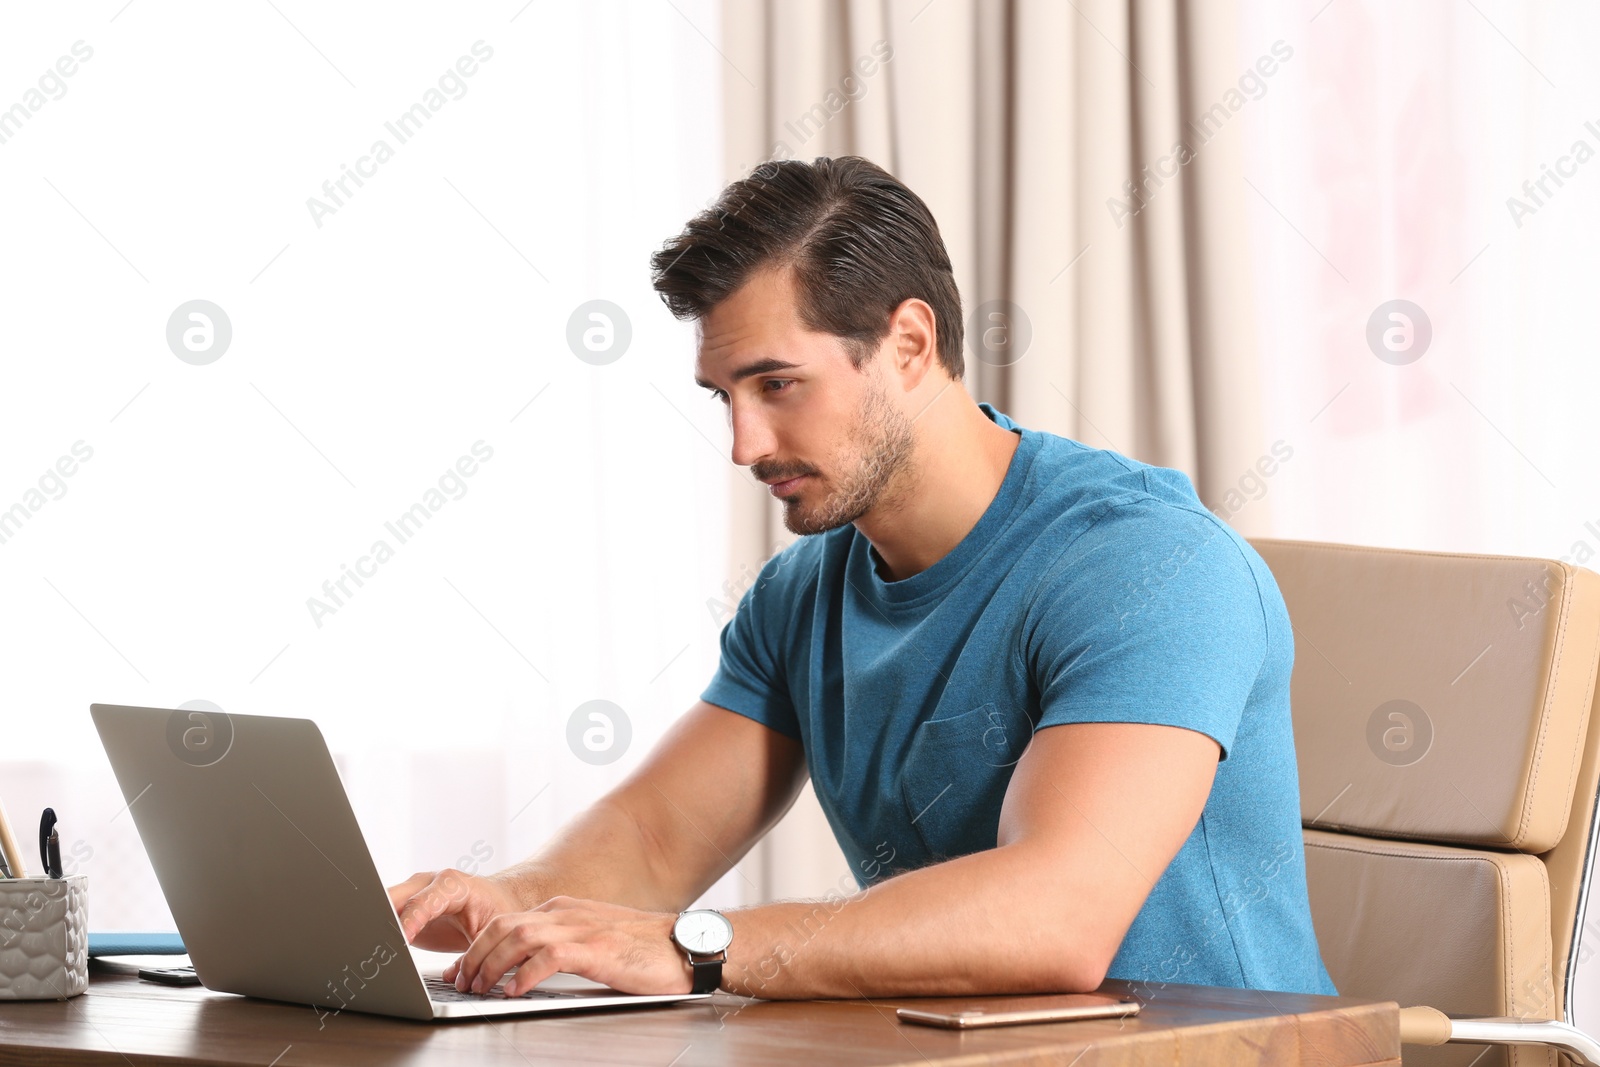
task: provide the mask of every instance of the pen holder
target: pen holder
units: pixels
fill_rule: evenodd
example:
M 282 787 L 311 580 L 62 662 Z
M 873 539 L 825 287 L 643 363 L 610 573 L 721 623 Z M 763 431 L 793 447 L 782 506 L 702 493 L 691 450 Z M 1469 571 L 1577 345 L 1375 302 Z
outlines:
M 0 1000 L 64 999 L 84 993 L 87 987 L 87 878 L 83 874 L 61 879 L 40 878 L 0 879 Z

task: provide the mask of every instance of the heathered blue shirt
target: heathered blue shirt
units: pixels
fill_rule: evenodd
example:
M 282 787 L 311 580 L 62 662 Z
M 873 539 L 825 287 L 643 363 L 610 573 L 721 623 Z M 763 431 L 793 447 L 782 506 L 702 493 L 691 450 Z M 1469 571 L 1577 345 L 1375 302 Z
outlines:
M 1108 972 L 1112 978 L 1328 994 L 1336 992 L 1319 955 L 1308 904 L 1290 712 L 1292 629 L 1276 583 L 1256 551 L 1201 504 L 1186 476 L 1054 435 L 1023 429 L 985 403 L 986 415 L 1021 438 L 997 495 L 976 525 L 949 554 L 921 573 L 893 583 L 880 578 L 869 541 L 851 525 L 799 540 L 768 562 L 722 633 L 720 667 L 702 698 L 802 741 L 818 798 L 859 885 L 997 845 L 998 818 L 1007 785 L 1033 731 L 1088 721 L 1148 723 L 1188 728 L 1215 739 L 1223 753 L 1202 817 L 1139 911 Z

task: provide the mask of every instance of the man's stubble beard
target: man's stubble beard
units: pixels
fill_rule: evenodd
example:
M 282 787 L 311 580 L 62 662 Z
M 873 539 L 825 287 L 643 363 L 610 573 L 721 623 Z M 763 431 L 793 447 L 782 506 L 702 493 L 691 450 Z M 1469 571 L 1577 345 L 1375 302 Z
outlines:
M 897 508 L 910 488 L 915 439 L 911 420 L 890 403 L 882 388 L 871 388 L 865 395 L 849 439 L 858 458 L 850 473 L 842 477 L 841 486 L 814 508 L 805 511 L 797 498 L 785 501 L 784 522 L 790 532 L 800 535 L 820 534 L 852 523 L 872 510 L 892 511 Z

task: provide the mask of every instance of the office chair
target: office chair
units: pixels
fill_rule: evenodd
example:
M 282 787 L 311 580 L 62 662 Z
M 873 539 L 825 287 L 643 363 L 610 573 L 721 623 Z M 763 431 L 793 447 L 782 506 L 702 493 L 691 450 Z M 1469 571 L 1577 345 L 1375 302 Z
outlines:
M 1595 864 L 1600 729 L 1591 730 L 1600 650 L 1600 574 L 1564 562 L 1262 539 L 1251 541 L 1276 576 L 1296 635 L 1292 696 L 1311 907 L 1323 958 L 1340 993 L 1398 1001 L 1407 1067 L 1600 1064 L 1600 1044 L 1581 1027 L 1600 1025 L 1600 918 L 1584 921 Z

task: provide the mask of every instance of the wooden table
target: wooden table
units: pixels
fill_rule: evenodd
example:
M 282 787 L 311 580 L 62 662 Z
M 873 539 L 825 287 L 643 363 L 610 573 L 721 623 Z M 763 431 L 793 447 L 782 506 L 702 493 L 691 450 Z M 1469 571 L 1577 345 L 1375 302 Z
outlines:
M 973 1005 L 974 999 L 793 1002 L 761 1002 L 723 995 L 704 1001 L 625 1011 L 427 1024 L 347 1013 L 320 1022 L 312 1009 L 187 988 L 163 987 L 127 975 L 92 973 L 88 993 L 64 1002 L 0 1002 L 0 1064 L 217 1064 L 283 1067 L 313 1064 L 513 1064 L 519 1067 L 565 1064 L 624 1064 L 664 1067 L 703 1065 L 988 1065 L 1170 1065 L 1175 1063 L 1339 1067 L 1401 1063 L 1395 1003 L 1172 985 L 1152 989 L 1108 981 L 1105 992 L 1136 994 L 1145 1005 L 1139 1017 L 961 1032 L 898 1023 L 894 1006 Z M 986 998 L 994 1011 L 1008 998 Z

